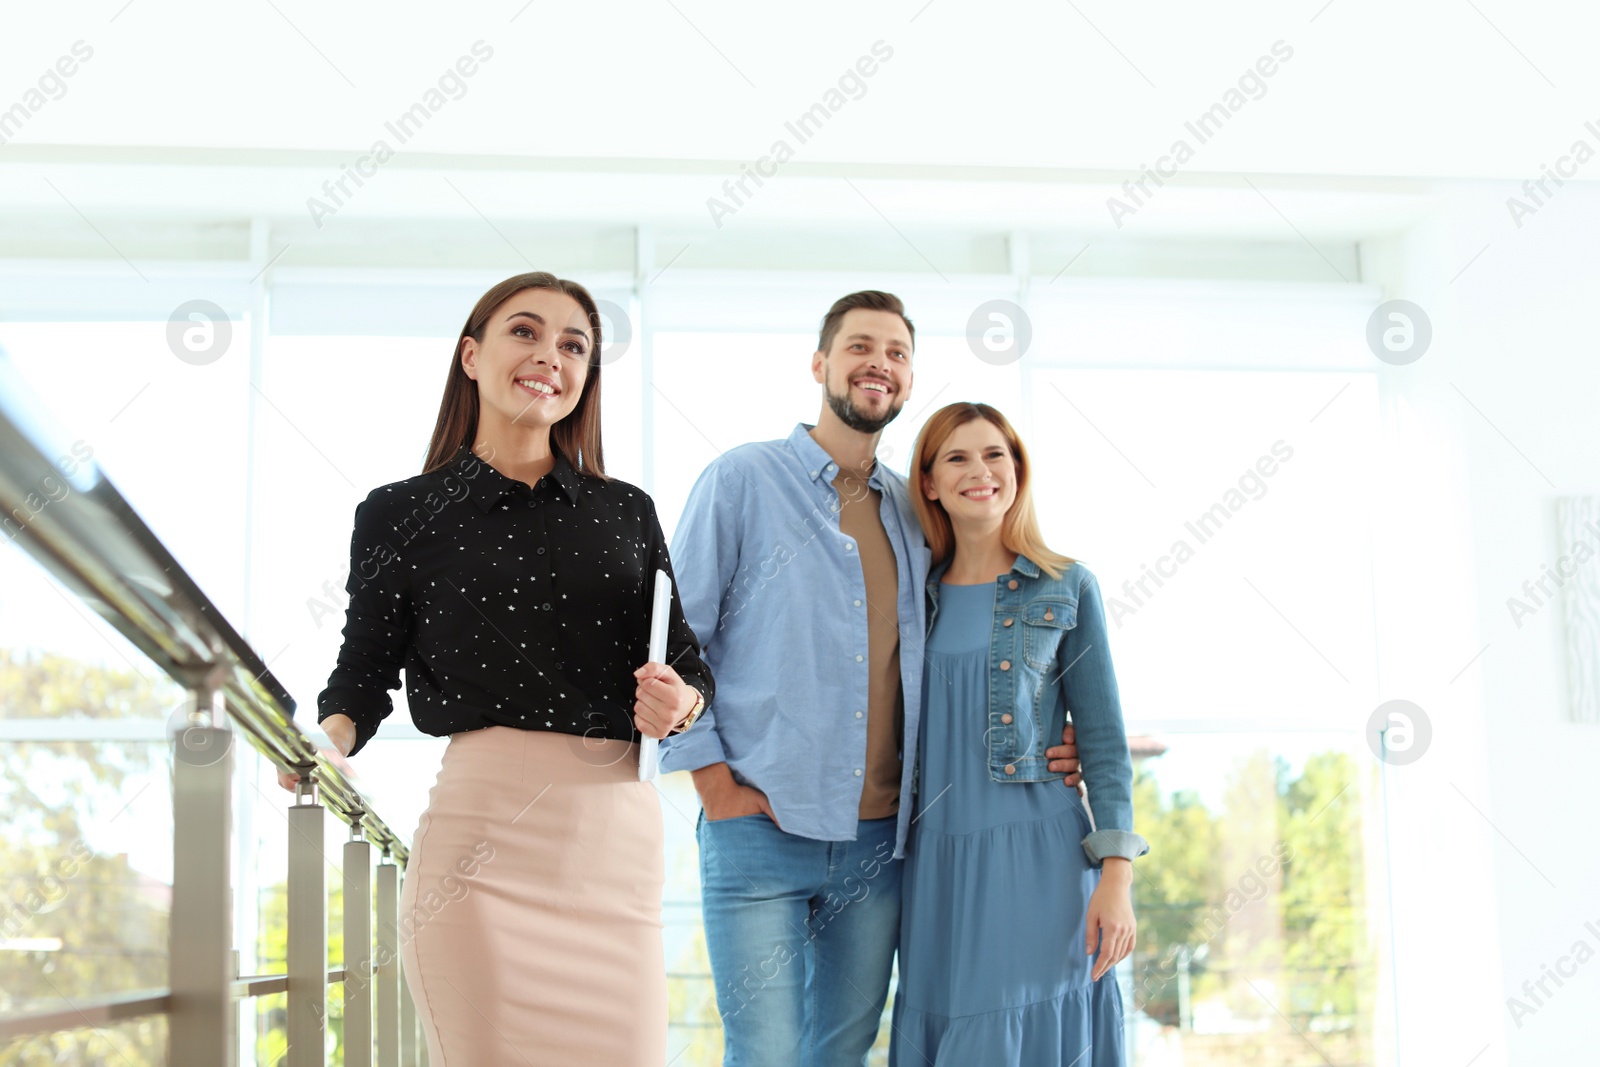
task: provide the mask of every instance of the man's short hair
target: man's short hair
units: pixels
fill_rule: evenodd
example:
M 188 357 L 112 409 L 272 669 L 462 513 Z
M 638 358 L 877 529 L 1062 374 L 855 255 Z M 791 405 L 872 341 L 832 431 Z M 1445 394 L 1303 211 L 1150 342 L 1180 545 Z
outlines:
M 824 353 L 828 352 L 846 314 L 851 310 L 862 309 L 890 312 L 901 317 L 906 326 L 913 349 L 915 344 L 915 327 L 905 315 L 904 305 L 898 297 L 890 293 L 873 290 L 868 290 L 850 294 L 841 298 L 834 303 L 822 320 L 819 348 Z

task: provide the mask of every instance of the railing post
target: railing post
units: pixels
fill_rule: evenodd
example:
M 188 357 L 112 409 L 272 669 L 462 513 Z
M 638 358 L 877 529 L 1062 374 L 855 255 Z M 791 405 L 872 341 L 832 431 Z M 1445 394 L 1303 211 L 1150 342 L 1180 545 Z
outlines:
M 287 905 L 287 1037 L 286 1060 L 288 1067 L 323 1067 L 325 1060 L 328 955 L 327 936 L 327 890 L 324 857 L 324 808 L 318 801 L 317 788 L 309 767 L 303 767 L 296 789 L 295 802 L 289 809 Z
M 375 986 L 376 996 L 375 1015 L 378 1067 L 399 1067 L 401 1027 L 399 978 L 400 966 L 398 927 L 398 868 L 386 853 L 383 862 L 377 867 L 376 890 L 376 915 Z
M 222 695 L 208 686 L 193 690 L 187 720 L 173 736 L 174 867 L 169 928 L 169 983 L 172 995 L 169 1025 L 169 1063 L 230 1065 L 236 1062 L 235 1010 L 232 998 L 232 906 L 230 878 L 232 731 L 221 725 L 227 718 L 212 716 Z
M 343 852 L 343 902 L 344 964 L 343 1000 L 344 1010 L 344 1067 L 372 1067 L 373 1036 L 372 1025 L 372 845 L 362 837 L 362 826 L 358 821 L 350 824 L 351 839 L 345 844 Z
M 420 1038 L 419 1025 L 407 982 L 402 971 L 400 980 L 401 990 L 401 1030 L 400 1035 L 401 1053 L 400 1057 L 401 1067 L 420 1067 L 419 1048 L 422 1044 Z
M 421 1039 L 418 1018 L 403 967 L 399 971 L 400 1003 L 400 1067 L 420 1067 L 423 1058 L 419 1053 L 420 1047 L 425 1055 L 424 1043 Z M 399 899 L 403 899 L 403 888 L 404 874 L 401 878 L 402 891 Z

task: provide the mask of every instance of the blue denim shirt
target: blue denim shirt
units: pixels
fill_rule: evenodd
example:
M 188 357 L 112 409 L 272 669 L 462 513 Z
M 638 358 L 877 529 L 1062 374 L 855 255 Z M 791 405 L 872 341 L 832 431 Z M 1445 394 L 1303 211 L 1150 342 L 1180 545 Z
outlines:
M 691 728 L 662 742 L 662 771 L 692 770 L 726 761 L 736 781 L 764 791 L 783 830 L 803 837 L 831 841 L 855 840 L 866 759 L 868 680 L 868 609 L 865 583 L 854 540 L 840 531 L 836 465 L 800 422 L 787 439 L 738 446 L 714 460 L 696 481 L 670 545 L 684 615 L 703 646 L 717 686 L 714 699 Z M 896 560 L 904 728 L 901 743 L 902 775 L 895 857 L 902 856 L 912 814 L 911 791 L 921 707 L 921 674 L 926 630 L 924 588 L 930 555 L 909 498 L 906 479 L 877 462 L 867 484 L 881 493 L 880 516 Z
M 1095 576 L 1081 563 L 1073 563 L 1055 580 L 1020 553 L 1010 572 L 997 578 L 990 648 L 987 753 L 989 776 L 996 782 L 1038 782 L 1064 777 L 1049 770 L 1045 749 L 1059 743 L 1068 714 L 1073 724 L 1094 829 L 1082 842 L 1091 862 L 1097 865 L 1107 856 L 1135 858 L 1148 852 L 1148 843 L 1133 830 L 1132 767 L 1108 643 L 1101 593 Z M 934 567 L 927 580 L 929 628 L 937 617 L 940 580 L 952 561 L 948 559 Z

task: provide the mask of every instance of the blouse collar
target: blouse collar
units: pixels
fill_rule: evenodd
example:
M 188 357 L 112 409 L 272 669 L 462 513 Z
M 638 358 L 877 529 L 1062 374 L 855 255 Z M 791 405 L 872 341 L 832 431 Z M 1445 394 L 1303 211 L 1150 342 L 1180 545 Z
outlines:
M 447 468 L 463 478 L 477 482 L 471 495 L 481 512 L 487 513 L 508 493 L 529 489 L 527 483 L 508 477 L 472 452 L 468 445 L 461 445 Z M 581 490 L 580 477 L 560 451 L 555 450 L 553 468 L 540 482 L 553 481 L 564 493 L 569 502 L 576 503 Z

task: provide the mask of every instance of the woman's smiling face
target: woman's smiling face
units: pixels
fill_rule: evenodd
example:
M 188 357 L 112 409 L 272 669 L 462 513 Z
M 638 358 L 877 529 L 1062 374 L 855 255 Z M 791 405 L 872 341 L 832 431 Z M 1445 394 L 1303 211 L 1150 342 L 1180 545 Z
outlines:
M 481 343 L 468 336 L 463 342 L 461 361 L 466 374 L 478 383 L 480 413 L 496 412 L 505 423 L 520 426 L 552 426 L 572 412 L 580 399 L 588 372 L 593 336 L 586 313 L 576 300 L 562 292 L 546 289 L 525 289 L 508 298 L 490 317 Z
M 984 418 L 975 418 L 957 427 L 936 450 L 932 466 L 923 476 L 923 492 L 928 499 L 940 502 L 955 524 L 965 520 L 986 523 L 1005 516 L 1016 499 L 1016 464 L 1005 437 L 999 428 Z

